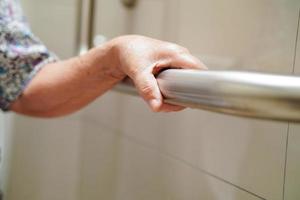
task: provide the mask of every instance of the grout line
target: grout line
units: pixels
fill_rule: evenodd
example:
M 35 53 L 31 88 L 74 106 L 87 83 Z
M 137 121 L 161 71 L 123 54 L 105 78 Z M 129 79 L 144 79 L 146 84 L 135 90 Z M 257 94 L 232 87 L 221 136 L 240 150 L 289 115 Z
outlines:
M 166 156 L 175 160 L 183 163 L 190 167 L 195 169 L 195 170 L 199 171 L 204 174 L 212 177 L 218 180 L 238 189 L 256 197 L 262 200 L 266 200 L 267 199 L 263 197 L 242 187 L 235 184 L 216 175 L 201 168 L 177 157 L 167 153 L 161 153 L 161 154 Z
M 289 137 L 290 123 L 288 123 L 287 130 L 286 142 L 285 153 L 284 169 L 283 180 L 283 186 L 282 199 L 284 200 L 285 198 L 285 193 L 286 177 L 287 162 L 288 158 L 288 149 Z
M 160 155 L 167 158 L 172 159 L 179 162 L 184 164 L 190 167 L 199 172 L 214 178 L 220 181 L 238 189 L 245 192 L 262 200 L 266 200 L 267 199 L 263 197 L 240 186 L 237 185 L 214 174 L 203 169 L 198 166 L 171 154 L 167 152 L 158 150 L 155 146 L 155 145 L 148 144 L 137 139 L 133 137 L 123 133 L 119 134 L 113 133 L 120 137 L 122 137 L 125 139 L 145 148 L 155 151 Z
M 295 72 L 297 53 L 298 39 L 298 37 L 300 37 L 299 33 L 300 19 L 300 9 L 299 7 L 298 21 L 297 26 L 296 37 L 295 41 L 294 54 L 293 65 L 293 69 L 292 73 L 294 74 Z
M 206 170 L 198 166 L 178 157 L 165 151 L 160 151 L 155 145 L 149 144 L 138 139 L 132 136 L 126 134 L 121 130 L 109 127 L 106 126 L 107 129 L 112 131 L 115 136 L 120 137 L 136 144 L 144 148 L 151 149 L 149 150 L 154 151 L 158 154 L 167 158 L 172 159 L 179 162 L 184 164 L 192 168 L 197 171 L 206 175 L 214 178 L 233 187 L 245 192 L 262 200 L 266 200 L 267 199 L 259 195 L 233 183 Z M 88 121 L 84 121 L 88 123 L 90 122 Z M 110 134 L 108 133 L 103 133 L 106 134 Z
M 285 200 L 285 191 L 286 187 L 287 171 L 286 173 L 287 168 L 288 156 L 288 151 L 289 137 L 290 127 L 291 123 L 290 122 L 288 123 L 287 132 L 286 142 L 285 157 L 284 169 L 283 182 L 283 194 L 282 199 Z M 294 56 L 293 63 L 292 74 L 296 74 L 295 73 L 296 62 L 297 54 L 298 38 L 300 37 L 299 33 L 300 19 L 300 7 L 299 9 L 298 19 L 297 26 L 296 35 L 294 51 Z

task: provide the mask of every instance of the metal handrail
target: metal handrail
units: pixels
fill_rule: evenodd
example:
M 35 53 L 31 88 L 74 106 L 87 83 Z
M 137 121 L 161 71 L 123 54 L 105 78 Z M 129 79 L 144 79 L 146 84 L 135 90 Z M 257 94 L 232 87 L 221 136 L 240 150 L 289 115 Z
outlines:
M 300 78 L 293 76 L 286 76 L 247 72 L 227 71 L 207 71 L 185 70 L 172 69 L 162 72 L 157 78 L 158 83 L 166 102 L 184 106 L 232 115 L 256 118 L 272 120 L 300 122 Z M 78 28 L 79 38 L 78 43 L 87 49 L 93 47 L 86 41 L 92 41 L 92 35 L 86 33 L 86 30 L 93 30 L 93 15 L 83 14 L 91 11 L 91 6 L 82 6 L 81 17 L 81 23 Z M 128 80 L 118 85 L 115 89 L 128 94 L 137 94 L 132 83 Z M 80 5 L 84 4 L 89 5 L 95 5 L 93 0 L 78 0 Z
M 76 50 L 75 55 L 80 54 L 78 55 L 85 53 L 89 49 L 93 47 L 94 27 L 95 11 L 96 1 L 94 0 L 77 0 L 77 21 L 78 21 L 77 25 L 76 46 Z
M 183 105 L 190 107 L 204 109 L 212 111 L 235 115 L 258 118 L 262 118 L 274 120 L 289 121 L 300 121 L 300 78 L 298 77 L 275 75 L 256 73 L 228 71 L 206 71 L 184 70 L 169 70 L 164 72 L 157 78 L 162 92 L 167 98 L 167 102 Z

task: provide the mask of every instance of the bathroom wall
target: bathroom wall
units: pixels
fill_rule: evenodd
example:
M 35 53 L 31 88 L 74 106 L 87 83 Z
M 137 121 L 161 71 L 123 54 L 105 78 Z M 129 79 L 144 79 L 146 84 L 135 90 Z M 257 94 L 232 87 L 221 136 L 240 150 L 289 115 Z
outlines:
M 3 195 L 3 191 L 6 191 L 7 189 L 7 184 L 8 178 L 7 173 L 9 168 L 10 148 L 11 140 L 10 129 L 11 115 L 5 114 L 7 115 L 0 113 L 0 150 L 1 148 L 0 157 L 0 187 L 1 195 Z
M 0 154 L 0 177 L 1 175 L 0 180 L 0 187 L 2 191 L 4 186 L 4 178 L 2 177 L 4 173 L 3 170 L 3 166 L 2 168 L 3 163 L 1 162 L 3 154 L 2 151 L 3 153 L 4 139 L 5 132 L 4 125 L 4 116 L 1 112 L 0 117 L 0 143 L 1 141 L 0 146 L 1 151 Z
M 297 125 L 239 118 L 197 110 L 188 109 L 180 113 L 164 114 L 152 114 L 140 98 L 127 96 L 113 91 L 103 96 L 81 112 L 70 117 L 53 120 L 40 120 L 12 115 L 11 120 L 11 131 L 10 166 L 7 172 L 7 200 L 29 199 L 34 200 L 103 200 L 195 200 L 201 199 L 210 200 L 223 199 L 234 200 L 283 199 L 294 200 L 299 198 L 298 184 L 300 138 L 296 135 L 300 130 Z M 300 45 L 298 43 L 297 60 L 294 66 L 295 50 L 300 2 L 296 0 L 285 1 L 281 0 L 231 0 L 225 1 L 209 0 L 140 0 L 136 8 L 128 10 L 117 0 L 97 0 L 96 32 L 108 38 L 130 33 L 141 34 L 175 42 L 186 46 L 212 69 L 241 70 L 259 71 L 284 74 L 298 73 Z M 75 50 L 76 0 L 23 0 L 23 4 L 34 31 L 52 49 L 63 58 L 71 56 Z
M 300 181 L 300 161 L 299 157 L 300 153 L 300 125 L 294 124 L 290 124 L 289 128 L 288 141 L 287 161 L 286 172 L 285 194 L 285 198 L 286 200 L 291 199 L 300 199 L 300 193 L 299 189 Z M 294 70 L 294 74 L 299 76 L 300 74 L 300 40 L 299 23 L 298 25 L 298 37 L 297 39 L 295 49 L 296 47 L 295 55 Z M 298 24 L 300 21 L 300 13 L 299 15 L 299 19 Z
M 82 119 L 87 134 L 83 135 L 82 199 L 251 199 L 284 199 L 297 199 L 294 192 L 287 196 L 283 193 L 290 187 L 285 183 L 286 169 L 286 154 L 289 126 L 285 123 L 245 119 L 189 109 L 183 112 L 174 114 L 152 114 L 139 98 L 126 96 L 112 92 L 89 107 L 84 114 Z M 141 0 L 134 10 L 126 10 L 117 0 L 111 1 L 99 0 L 98 4 L 97 23 L 97 33 L 110 38 L 126 33 L 142 34 L 179 43 L 186 46 L 212 69 L 241 70 L 266 72 L 292 75 L 300 5 L 300 1 L 259 1 L 242 1 L 238 0 L 222 1 L 176 0 Z M 294 153 L 294 162 L 298 154 Z
M 0 187 L 2 191 L 4 187 L 5 189 L 4 173 L 5 175 L 3 164 L 3 158 L 4 152 L 3 154 L 4 148 L 4 143 L 5 139 L 4 141 L 5 131 L 6 133 L 4 125 L 5 123 L 5 117 L 1 112 L 0 117 L 0 152 L 1 150 L 0 155 Z

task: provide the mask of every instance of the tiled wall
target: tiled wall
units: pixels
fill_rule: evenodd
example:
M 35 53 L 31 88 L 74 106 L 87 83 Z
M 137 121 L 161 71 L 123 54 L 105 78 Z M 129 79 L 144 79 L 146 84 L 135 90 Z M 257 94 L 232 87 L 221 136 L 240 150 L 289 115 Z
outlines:
M 300 161 L 299 157 L 300 153 L 300 125 L 294 124 L 290 124 L 290 129 L 288 137 L 289 137 L 288 143 L 287 160 L 286 173 L 285 194 L 285 200 L 294 199 L 300 199 L 300 193 L 299 189 L 300 181 Z M 300 74 L 300 39 L 299 24 L 298 27 L 298 32 L 297 45 L 295 46 L 296 50 L 294 68 L 294 74 L 299 76 Z M 300 21 L 300 9 L 299 12 L 299 19 L 298 24 Z
M 67 58 L 75 54 L 75 38 L 76 22 L 77 18 L 76 17 L 77 7 L 76 0 L 50 0 L 52 1 L 44 0 L 25 0 L 21 2 L 23 7 L 27 18 L 31 25 L 31 27 L 36 35 L 40 37 L 50 50 L 52 50 L 61 58 Z
M 67 118 L 48 121 L 17 117 L 14 122 L 10 186 L 7 200 L 29 199 L 34 200 L 100 200 L 194 200 L 198 199 L 213 200 L 217 199 L 238 200 L 278 199 L 294 200 L 300 195 L 297 189 L 299 182 L 299 154 L 300 138 L 296 135 L 300 130 L 297 125 L 237 118 L 196 110 L 187 110 L 181 113 L 167 114 L 152 114 L 140 98 L 126 96 L 115 92 L 109 92 L 84 110 L 82 114 Z M 96 32 L 109 38 L 128 33 L 142 34 L 179 43 L 187 47 L 196 55 L 203 59 L 211 69 L 232 69 L 261 71 L 285 74 L 292 74 L 293 69 L 295 44 L 300 4 L 297 0 L 286 1 L 282 0 L 231 0 L 227 1 L 207 0 L 140 0 L 135 10 L 127 10 L 121 5 L 119 0 L 97 0 Z M 64 58 L 70 56 L 74 52 L 75 8 L 75 0 L 56 1 L 27 0 L 23 2 L 34 30 L 45 42 L 48 46 Z M 295 68 L 297 72 L 300 61 L 298 56 Z M 286 158 L 287 140 L 289 145 Z
M 6 113 L 5 115 L 1 113 L 0 114 L 0 142 L 1 152 L 0 173 L 0 188 L 2 196 L 4 194 L 3 193 L 7 191 L 8 187 L 9 177 L 9 170 L 11 165 L 10 158 L 11 160 L 12 137 L 11 132 L 13 119 L 13 115 L 9 114 Z
M 4 176 L 5 172 L 3 168 L 4 162 L 3 164 L 4 148 L 5 141 L 4 139 L 6 131 L 5 128 L 5 118 L 4 114 L 1 113 L 0 116 L 0 190 L 3 190 L 5 187 L 5 180 Z
M 286 151 L 288 124 L 237 118 L 195 110 L 189 110 L 175 114 L 154 114 L 149 112 L 143 102 L 139 98 L 125 96 L 112 92 L 87 109 L 82 121 L 90 126 L 97 124 L 107 129 L 103 132 L 117 135 L 118 140 L 114 154 L 115 160 L 111 161 L 115 166 L 117 175 L 114 179 L 113 185 L 117 185 L 116 191 L 112 192 L 116 199 L 122 199 L 118 196 L 120 192 L 124 199 L 141 199 L 142 195 L 147 196 L 149 190 L 163 190 L 156 193 L 155 199 L 223 199 L 243 199 L 247 197 L 239 197 L 240 193 L 247 194 L 256 199 L 283 199 L 284 194 Z M 195 54 L 204 60 L 211 69 L 232 69 L 258 71 L 285 74 L 292 74 L 300 1 L 243 1 L 237 0 L 223 1 L 175 0 L 140 0 L 135 10 L 127 11 L 116 1 L 107 1 L 103 0 L 99 2 L 97 32 L 110 38 L 123 33 L 137 33 L 177 42 L 187 47 Z M 101 158 L 97 157 L 97 148 L 92 148 L 88 144 L 81 146 L 85 157 L 91 157 L 84 162 L 83 173 L 83 195 L 92 195 L 83 197 L 106 198 L 101 193 L 89 188 L 95 188 L 100 181 L 102 172 L 98 172 L 102 162 Z M 201 184 L 188 186 L 189 190 L 184 187 L 186 183 L 184 178 L 172 179 L 160 166 L 168 159 L 190 167 L 190 173 L 199 173 Z M 128 146 L 135 146 L 141 156 L 139 157 L 132 153 L 123 153 L 122 149 L 129 149 L 124 141 L 132 142 Z M 171 174 L 175 177 L 179 177 L 185 171 L 181 168 Z M 142 153 L 144 148 L 154 151 L 157 156 L 150 156 L 146 153 Z M 143 189 L 138 189 L 137 195 L 133 192 L 137 185 L 142 185 Z M 147 162 L 136 158 L 148 157 Z M 130 178 L 129 173 L 132 177 L 135 171 L 138 178 Z M 99 178 L 95 179 L 87 174 L 92 174 Z M 224 192 L 225 188 L 231 188 L 228 193 Z M 212 179 L 200 178 L 207 175 Z M 173 191 L 171 181 L 176 187 Z M 145 168 L 140 162 L 147 163 Z M 94 134 L 101 132 L 99 128 Z M 88 138 L 94 136 L 82 135 Z M 131 164 L 126 164 L 129 159 Z M 122 26 L 116 26 L 119 22 Z M 217 183 L 223 183 L 216 187 Z M 91 166 L 100 166 L 95 168 Z
M 168 199 L 177 200 L 183 200 L 187 199 L 191 200 L 204 199 L 234 199 L 253 200 L 260 199 L 231 185 L 204 173 L 196 166 L 173 156 L 171 156 L 150 145 L 143 143 L 128 136 L 123 135 L 109 128 L 104 128 L 98 124 L 91 122 L 86 122 L 84 127 L 85 131 L 82 150 L 84 148 L 82 174 L 82 193 L 81 199 L 128 199 L 132 200 L 149 199 L 164 200 Z M 144 134 L 144 132 L 139 133 Z

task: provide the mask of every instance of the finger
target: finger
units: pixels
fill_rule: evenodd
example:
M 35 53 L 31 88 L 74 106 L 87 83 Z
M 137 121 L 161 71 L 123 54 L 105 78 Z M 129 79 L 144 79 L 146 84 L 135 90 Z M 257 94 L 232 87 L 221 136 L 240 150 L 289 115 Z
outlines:
M 162 105 L 163 107 L 163 99 L 161 94 L 156 80 L 153 74 L 149 71 L 139 73 L 135 78 L 134 76 L 133 80 L 137 89 L 139 93 L 142 97 L 148 104 L 153 111 L 156 112 L 162 111 L 161 110 Z
M 163 99 L 161 94 L 156 80 L 154 76 L 150 73 L 146 74 L 146 72 L 135 79 L 134 81 L 139 93 L 142 97 L 148 104 L 153 111 L 156 112 L 171 112 L 180 111 L 184 109 L 185 109 L 185 107 L 166 103 L 163 103 Z

